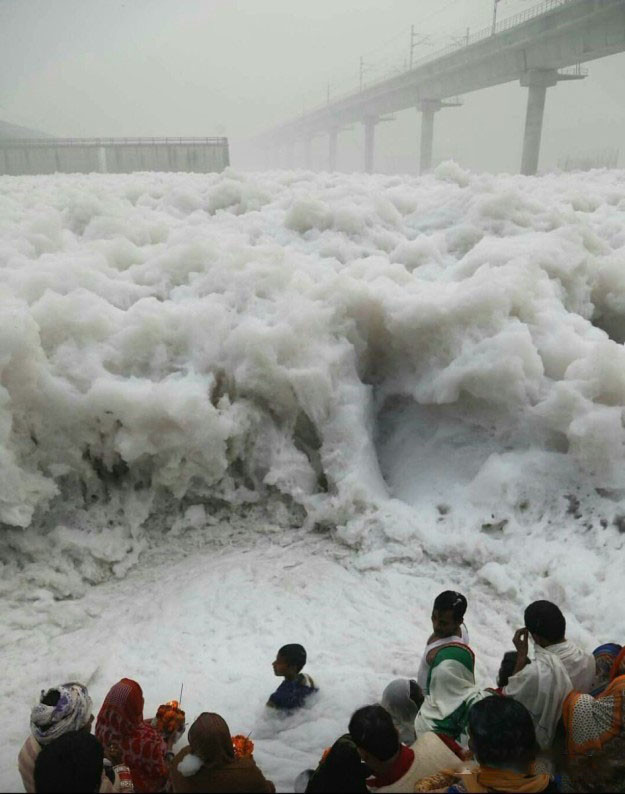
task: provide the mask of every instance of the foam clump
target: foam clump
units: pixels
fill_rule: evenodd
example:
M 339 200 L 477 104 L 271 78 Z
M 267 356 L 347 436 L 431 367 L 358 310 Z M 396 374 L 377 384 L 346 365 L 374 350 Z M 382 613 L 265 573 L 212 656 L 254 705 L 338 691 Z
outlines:
M 19 566 L 20 554 L 42 555 L 41 537 L 55 545 L 49 564 L 91 582 L 123 573 L 144 547 L 151 527 L 177 533 L 208 526 L 217 507 L 243 510 L 265 504 L 278 525 L 338 526 L 338 537 L 362 551 L 363 566 L 381 562 L 376 544 L 395 542 L 447 554 L 449 538 L 441 529 L 464 515 L 454 536 L 477 567 L 493 551 L 493 534 L 471 545 L 483 524 L 508 521 L 506 531 L 561 514 L 573 483 L 585 482 L 591 524 L 621 508 L 595 490 L 620 488 L 623 459 L 625 284 L 619 270 L 624 248 L 625 177 L 620 171 L 535 178 L 478 176 L 448 161 L 425 179 L 301 172 L 109 175 L 1 178 L 3 219 L 0 231 L 0 520 L 9 564 Z M 492 565 L 483 576 L 502 593 L 509 587 Z M 592 196 L 592 210 L 579 197 Z

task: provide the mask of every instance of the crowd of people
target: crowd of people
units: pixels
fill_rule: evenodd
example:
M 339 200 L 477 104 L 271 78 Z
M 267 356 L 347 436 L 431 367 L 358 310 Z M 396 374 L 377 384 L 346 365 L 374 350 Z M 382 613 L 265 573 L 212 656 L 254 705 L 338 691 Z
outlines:
M 435 599 L 432 614 L 433 632 L 426 645 L 416 679 L 394 679 L 382 692 L 380 702 L 362 706 L 351 715 L 346 732 L 324 751 L 316 768 L 304 770 L 294 782 L 295 792 L 625 792 L 625 648 L 609 642 L 588 653 L 566 638 L 566 620 L 558 606 L 548 601 L 535 601 L 525 609 L 524 624 L 513 636 L 514 651 L 504 653 L 495 687 L 483 689 L 475 684 L 475 656 L 464 620 L 468 600 L 456 591 L 445 591 Z M 124 678 L 110 689 L 100 709 L 92 733 L 93 703 L 85 686 L 74 681 L 45 690 L 31 712 L 30 731 L 17 760 L 26 792 L 275 792 L 253 759 L 254 741 L 242 735 L 233 736 L 221 715 L 204 711 L 189 727 L 186 746 L 176 753 L 173 749 L 185 733 L 185 714 L 176 700 L 162 705 L 154 718 L 143 718 L 144 698 L 138 682 Z M 291 644 L 281 647 L 272 665 L 275 675 L 285 679 L 267 701 L 267 707 L 289 713 L 304 706 L 318 690 L 310 676 L 303 672 L 307 659 L 303 645 Z M 535 646 L 530 657 L 529 638 Z

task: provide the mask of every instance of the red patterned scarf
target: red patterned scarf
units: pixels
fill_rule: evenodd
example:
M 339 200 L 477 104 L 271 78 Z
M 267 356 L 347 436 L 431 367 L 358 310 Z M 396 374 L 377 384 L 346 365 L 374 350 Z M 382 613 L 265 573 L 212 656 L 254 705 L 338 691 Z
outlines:
M 123 678 L 110 689 L 97 717 L 95 735 L 104 747 L 112 743 L 119 745 L 122 751 L 123 761 L 130 769 L 136 792 L 158 792 L 163 790 L 167 782 L 168 770 L 164 757 L 167 749 L 164 739 L 148 722 L 143 720 L 143 695 L 140 685 L 131 679 Z

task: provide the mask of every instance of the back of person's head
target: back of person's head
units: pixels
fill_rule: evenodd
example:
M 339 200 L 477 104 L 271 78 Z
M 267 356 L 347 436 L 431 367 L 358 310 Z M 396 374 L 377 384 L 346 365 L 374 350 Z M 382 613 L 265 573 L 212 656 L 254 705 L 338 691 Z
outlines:
M 355 744 L 349 735 L 344 735 L 333 744 L 327 755 L 312 775 L 306 789 L 306 794 L 324 794 L 334 792 L 367 792 L 365 780 L 370 770 L 363 764 Z
M 400 743 L 397 730 L 388 711 L 378 704 L 363 707 L 354 712 L 349 723 L 349 733 L 358 748 L 369 753 L 381 762 L 388 761 L 398 752 Z
M 40 794 L 62 792 L 96 792 L 100 789 L 103 767 L 103 749 L 94 735 L 83 730 L 63 734 L 59 738 L 48 744 L 43 746 L 35 761 L 34 770 L 35 791 Z
M 533 722 L 529 711 L 519 702 L 511 698 L 494 695 L 477 702 L 470 709 L 468 717 L 468 726 L 472 749 L 478 762 L 483 766 L 491 766 L 499 768 L 524 768 L 534 760 L 537 750 L 536 736 Z
M 93 704 L 86 687 L 78 682 L 68 682 L 41 692 L 40 700 L 31 710 L 30 726 L 32 735 L 41 746 L 52 742 L 59 738 L 62 734 L 83 729 L 90 730 Z
M 504 653 L 498 673 L 497 684 L 500 688 L 507 686 L 509 680 L 513 673 L 518 657 L 517 651 L 509 651 Z
M 463 620 L 467 607 L 467 599 L 461 593 L 454 591 L 444 591 L 438 595 L 434 601 L 433 609 L 439 612 L 448 611 L 452 611 L 454 620 L 460 624 Z
M 298 672 L 305 666 L 307 659 L 306 649 L 301 644 L 288 644 L 281 647 L 278 652 L 278 656 L 282 658 L 288 665 L 294 667 Z
M 192 753 L 199 758 L 208 769 L 221 767 L 232 762 L 235 756 L 229 727 L 224 719 L 217 713 L 203 712 L 193 723 L 188 732 L 188 740 Z
M 546 600 L 539 600 L 532 603 L 525 609 L 524 618 L 526 627 L 530 632 L 543 638 L 551 643 L 555 643 L 564 640 L 566 631 L 566 622 L 564 616 L 558 606 Z

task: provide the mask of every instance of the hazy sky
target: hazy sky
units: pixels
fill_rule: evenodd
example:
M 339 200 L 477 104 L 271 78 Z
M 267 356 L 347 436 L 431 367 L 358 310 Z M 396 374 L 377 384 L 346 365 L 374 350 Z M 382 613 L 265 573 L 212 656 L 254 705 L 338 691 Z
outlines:
M 0 0 L 0 119 L 64 136 L 206 135 L 226 134 L 231 138 L 235 166 L 238 142 L 323 100 L 328 82 L 332 94 L 358 84 L 359 58 L 364 56 L 367 77 L 408 59 L 411 24 L 432 43 L 416 48 L 416 58 L 449 44 L 452 37 L 490 25 L 493 0 Z M 559 156 L 622 145 L 621 163 L 625 158 L 625 54 L 590 63 L 590 77 L 579 83 L 561 84 L 548 92 L 541 164 L 555 163 Z M 513 83 L 465 96 L 462 108 L 437 113 L 434 158 L 452 156 L 472 168 L 518 170 L 526 91 Z M 377 126 L 376 166 L 381 170 L 410 170 L 416 162 L 419 123 L 416 111 L 404 111 L 391 123 Z M 350 170 L 362 166 L 362 129 L 358 126 L 340 136 L 339 167 Z M 500 0 L 498 16 L 503 19 L 535 4 L 532 0 Z M 327 141 L 318 139 L 314 151 L 315 164 L 321 169 L 327 156 Z

